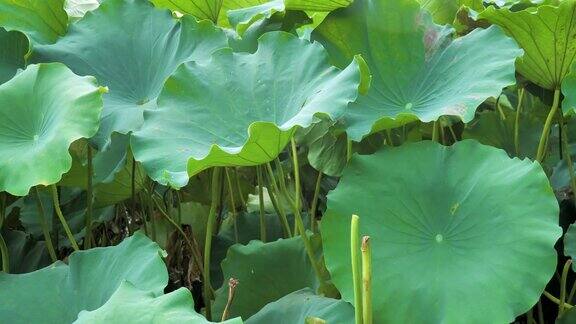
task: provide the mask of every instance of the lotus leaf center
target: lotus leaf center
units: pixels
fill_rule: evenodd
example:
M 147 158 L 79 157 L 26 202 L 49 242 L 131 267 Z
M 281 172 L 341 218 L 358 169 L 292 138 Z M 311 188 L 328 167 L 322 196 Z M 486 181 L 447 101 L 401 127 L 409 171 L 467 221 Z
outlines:
M 413 105 L 411 102 L 409 104 L 408 102 L 405 106 L 405 110 L 411 110 Z
M 34 135 L 33 138 L 34 141 L 38 141 L 39 137 L 38 135 Z
M 439 234 L 438 233 L 435 237 L 435 239 L 437 243 L 441 243 L 443 240 L 443 235 Z

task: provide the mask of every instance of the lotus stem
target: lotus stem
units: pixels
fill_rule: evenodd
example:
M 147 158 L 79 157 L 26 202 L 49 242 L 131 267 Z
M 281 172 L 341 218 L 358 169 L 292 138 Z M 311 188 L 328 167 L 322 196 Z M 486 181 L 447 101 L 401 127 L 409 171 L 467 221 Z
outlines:
M 204 277 L 204 268 L 202 263 L 202 259 L 199 247 L 190 240 L 179 224 L 175 222 L 161 206 L 160 202 L 153 196 L 152 199 L 160 213 L 171 225 L 175 227 L 175 228 L 183 238 L 191 251 L 202 276 Z
M 236 177 L 236 184 L 238 191 L 240 199 L 241 202 L 244 207 L 246 206 L 246 201 L 245 201 L 243 193 L 241 187 L 240 183 L 239 176 L 237 169 L 234 169 Z
M 256 167 L 257 171 L 258 192 L 259 204 L 259 211 L 260 239 L 262 242 L 266 242 L 266 223 L 264 205 L 263 181 L 262 173 L 262 169 L 259 165 Z
M 372 301 L 372 291 L 371 284 L 372 272 L 371 251 L 370 236 L 363 236 L 362 241 L 361 249 L 362 253 L 362 275 L 363 289 L 362 298 L 363 324 L 373 324 Z
M 64 229 L 68 239 L 70 241 L 71 245 L 75 251 L 76 251 L 80 250 L 78 245 L 66 221 L 60 208 L 58 193 L 57 187 L 54 184 L 50 186 L 51 188 L 52 196 L 53 200 L 54 208 L 59 219 Z
M 86 218 L 85 222 L 86 232 L 84 240 L 84 249 L 90 249 L 91 247 L 92 234 L 93 206 L 93 150 L 89 142 L 87 145 L 87 200 L 87 205 Z
M 220 181 L 219 182 L 220 174 L 220 167 L 214 167 L 212 172 L 211 191 L 211 205 L 208 217 L 205 241 L 204 260 L 204 300 L 206 307 L 206 317 L 210 322 L 211 318 L 211 302 L 213 287 L 212 289 L 210 278 L 210 264 L 211 256 L 212 236 L 214 231 L 214 227 L 216 219 L 216 212 L 218 208 L 220 188 L 219 189 Z
M 301 191 L 301 187 L 299 170 L 299 166 L 297 150 L 296 142 L 295 142 L 294 138 L 291 138 L 291 149 L 293 162 L 295 189 L 295 197 L 294 201 L 296 205 L 297 208 L 300 209 L 301 203 L 300 204 Z
M 522 104 L 524 96 L 524 88 L 520 88 L 518 91 L 518 101 L 516 109 L 515 123 L 514 130 L 514 140 L 515 152 L 518 157 L 519 153 L 519 122 L 522 106 Z
M 545 324 L 544 317 L 543 309 L 541 300 L 538 300 L 537 306 L 538 314 L 539 323 L 544 324 Z
M 278 157 L 276 157 L 275 162 L 276 169 L 278 173 L 278 177 L 279 181 L 278 182 L 280 186 L 280 189 L 287 194 L 288 194 L 287 186 L 286 184 L 284 171 L 282 167 L 282 165 Z M 285 196 L 286 201 L 290 201 L 290 196 Z
M 354 296 L 355 324 L 363 324 L 363 298 L 362 294 L 363 288 L 361 275 L 361 271 L 360 256 L 358 255 L 361 249 L 360 246 L 359 221 L 359 217 L 356 215 L 352 215 L 351 224 L 351 239 L 350 243 L 351 249 L 351 259 L 352 273 Z
M 353 144 L 352 140 L 348 139 L 347 140 L 347 151 L 346 149 L 347 157 L 347 161 L 350 161 L 352 157 L 353 153 Z
M 53 244 L 49 229 L 45 219 L 45 212 L 43 204 L 38 191 L 37 186 L 34 189 L 35 194 L 39 218 L 40 223 L 45 241 L 46 246 L 49 254 L 53 263 L 57 261 L 57 256 Z
M 574 173 L 574 168 L 571 157 L 571 153 L 569 143 L 567 126 L 561 112 L 559 119 L 560 119 L 561 133 L 562 148 L 563 158 L 568 167 L 571 189 L 572 189 L 573 199 L 574 204 L 576 205 L 576 179 Z
M 500 104 L 500 97 L 498 97 L 496 101 L 496 107 L 499 113 L 501 120 L 504 121 L 506 120 L 506 117 L 502 108 Z
M 279 200 L 280 198 L 280 192 L 276 183 L 272 169 L 270 163 L 266 163 L 266 167 L 268 179 L 269 184 L 272 189 L 272 193 L 269 187 L 269 194 L 273 205 L 279 217 L 285 233 L 286 237 L 292 237 L 292 234 L 284 208 L 281 205 Z
M 387 145 L 393 147 L 394 145 L 392 138 L 392 134 L 390 129 L 386 129 L 385 131 L 386 135 Z
M 230 278 L 228 284 L 229 289 L 228 290 L 228 295 L 227 302 L 222 315 L 221 320 L 222 322 L 228 319 L 231 306 L 234 298 L 236 287 L 238 286 L 239 282 L 238 280 L 234 278 Z
M 568 259 L 564 265 L 561 277 L 560 286 L 560 299 L 559 297 L 560 302 L 559 305 L 558 318 L 560 318 L 564 313 L 566 301 L 566 293 L 567 279 L 568 273 L 572 264 L 572 260 Z
M 546 119 L 540 139 L 537 153 L 536 158 L 537 162 L 542 162 L 546 154 L 548 144 L 548 140 L 551 127 L 554 117 L 558 109 L 560 98 L 560 89 L 555 89 L 554 94 L 554 98 L 552 106 L 550 111 Z
M 573 298 L 575 293 L 576 293 L 576 280 L 573 284 L 567 299 L 567 303 L 572 303 Z
M 10 270 L 9 254 L 8 249 L 6 243 L 1 233 L 0 234 L 0 255 L 2 259 L 2 271 L 9 274 Z
M 228 168 L 224 168 L 230 199 L 230 205 L 231 203 L 230 209 L 232 214 L 234 231 L 235 241 L 235 243 L 238 243 L 239 239 L 238 235 L 237 216 L 236 211 L 236 207 L 234 195 L 234 192 L 231 180 L 229 173 Z
M 560 305 L 561 301 L 557 298 L 548 292 L 544 290 L 543 294 L 544 296 L 554 303 L 558 305 Z M 566 303 L 564 303 L 563 307 L 566 309 L 570 309 L 574 307 L 573 305 Z M 540 305 L 539 307 L 541 307 Z
M 436 121 L 434 121 L 432 127 L 433 127 L 432 132 L 432 141 L 437 142 L 438 142 L 438 122 Z
M 312 203 L 310 211 L 310 224 L 311 230 L 314 234 L 316 231 L 316 214 L 319 195 L 321 187 L 321 182 L 323 173 L 319 171 L 318 174 L 316 181 L 313 199 L 312 198 Z

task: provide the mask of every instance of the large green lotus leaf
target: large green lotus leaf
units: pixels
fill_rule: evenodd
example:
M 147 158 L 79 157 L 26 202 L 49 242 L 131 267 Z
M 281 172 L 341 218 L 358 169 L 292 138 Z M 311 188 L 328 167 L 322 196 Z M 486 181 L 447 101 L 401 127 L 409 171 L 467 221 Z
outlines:
M 0 191 L 5 191 L 18 196 L 25 196 L 31 187 L 39 184 L 48 185 L 58 182 L 61 177 L 71 166 L 71 158 L 68 152 L 69 144 L 78 139 L 91 137 L 97 132 L 102 106 L 102 94 L 105 90 L 97 86 L 96 81 L 93 77 L 81 77 L 74 74 L 65 66 L 60 63 L 29 65 L 24 71 L 0 86 Z
M 239 165 L 244 166 L 257 165 L 273 160 L 285 146 L 297 127 L 307 127 L 312 123 L 316 114 L 322 114 L 334 119 L 341 116 L 348 103 L 356 99 L 361 80 L 361 59 L 356 59 L 344 70 L 339 70 L 331 66 L 322 47 L 285 32 L 269 32 L 260 37 L 258 50 L 254 54 L 234 53 L 228 48 L 215 52 L 209 62 L 186 62 L 169 78 L 158 100 L 158 109 L 147 111 L 143 128 L 133 134 L 131 142 L 136 160 L 142 163 L 149 176 L 157 182 L 177 188 L 184 186 L 192 175 L 213 166 Z
M 576 1 L 572 0 L 561 1 L 559 6 L 542 5 L 535 9 L 531 8 L 514 12 L 507 8 L 496 9 L 495 7 L 489 7 L 478 16 L 504 29 L 507 34 L 512 36 L 525 51 L 525 55 L 517 61 L 517 68 L 520 73 L 531 81 L 544 88 L 552 90 L 560 88 L 563 79 L 568 72 L 576 54 L 576 5 Z
M 562 83 L 561 88 L 564 98 L 562 101 L 562 107 L 564 114 L 576 114 L 576 64 L 573 64 L 571 72 L 565 77 Z
M 282 239 L 272 242 L 264 243 L 260 241 L 252 241 L 246 245 L 236 244 L 229 249 L 227 256 L 221 263 L 225 282 L 230 278 L 238 279 L 239 283 L 235 293 L 234 302 L 230 310 L 230 317 L 240 316 L 243 318 L 247 318 L 256 313 L 267 304 L 297 290 L 308 287 L 317 289 L 318 283 L 300 237 L 295 237 L 288 239 Z M 226 283 L 216 291 L 216 297 L 213 307 L 214 318 L 220 318 L 226 304 L 228 296 L 228 287 Z M 316 237 L 312 237 L 311 241 L 315 250 L 320 250 L 320 240 Z
M 448 24 L 452 24 L 454 20 L 459 9 L 463 6 L 471 8 L 474 10 L 484 10 L 482 0 L 418 0 L 422 7 L 424 9 L 429 12 L 435 22 L 443 25 Z
M 169 11 L 154 8 L 152 4 L 142 0 L 107 0 L 97 9 L 87 14 L 83 19 L 71 25 L 68 33 L 54 44 L 36 47 L 32 59 L 38 61 L 56 61 L 63 62 L 79 75 L 94 75 L 101 83 L 109 87 L 110 92 L 104 98 L 104 109 L 100 128 L 94 140 L 100 148 L 109 144 L 112 132 L 128 133 L 139 128 L 143 121 L 143 111 L 156 108 L 156 100 L 167 77 L 173 73 L 178 65 L 186 61 L 208 58 L 214 50 L 227 46 L 225 34 L 216 28 L 208 21 L 198 22 L 192 17 L 184 17 L 179 20 L 172 17 Z
M 375 323 L 509 323 L 536 303 L 555 270 L 557 260 L 554 245 L 563 232 L 558 225 L 559 207 L 545 173 L 537 162 L 509 158 L 506 152 L 466 139 L 448 148 L 430 140 L 379 151 L 369 156 L 354 156 L 345 171 L 337 188 L 328 195 L 327 211 L 321 225 L 325 259 L 334 283 L 347 301 L 353 302 L 353 294 L 350 259 L 350 221 L 352 213 L 360 216 L 360 233 L 372 238 L 373 301 Z M 410 300 L 410 303 L 391 303 L 390 300 Z
M 344 301 L 316 295 L 310 288 L 304 288 L 287 295 L 274 302 L 270 303 L 246 321 L 247 324 L 267 324 L 269 323 L 282 324 L 305 323 L 306 317 L 312 317 L 319 318 L 326 321 L 326 323 L 354 323 L 354 308 L 348 303 Z
M 297 133 L 296 137 L 299 143 L 308 146 L 307 160 L 314 169 L 331 176 L 340 176 L 342 171 L 346 164 L 347 160 L 347 140 L 346 135 L 339 130 L 335 122 L 331 121 L 321 121 Z
M 143 291 L 137 288 L 129 282 L 123 282 L 118 289 L 103 306 L 93 311 L 82 311 L 74 323 L 78 324 L 85 323 L 121 323 L 125 324 L 156 323 L 172 323 L 177 324 L 181 323 L 200 324 L 213 323 L 208 321 L 201 315 L 194 311 L 194 302 L 190 291 L 186 288 L 181 288 L 168 294 L 157 297 L 152 293 Z M 231 324 L 241 324 L 242 320 L 239 318 L 221 322 Z
M 576 258 L 576 226 L 575 224 L 571 224 L 568 228 L 568 229 L 563 239 L 564 247 L 564 254 L 568 257 L 572 258 L 572 259 Z M 573 264 L 572 267 L 573 270 L 576 271 L 576 265 Z
M 357 142 L 369 133 L 397 126 L 418 119 L 424 122 L 436 121 L 442 115 L 458 116 L 465 123 L 472 120 L 476 109 L 486 98 L 498 96 L 504 87 L 515 83 L 514 70 L 514 60 L 523 53 L 512 40 L 496 27 L 476 30 L 463 37 L 453 40 L 450 29 L 435 25 L 414 0 L 357 0 L 349 8 L 332 12 L 312 33 L 312 38 L 320 41 L 328 50 L 334 62 L 340 66 L 355 54 L 363 54 L 373 75 L 370 90 L 366 96 L 361 96 L 349 108 L 344 119 L 349 136 Z
M 67 30 L 68 17 L 64 9 L 64 0 L 0 0 L 0 27 L 4 27 L 7 30 L 18 30 L 28 35 L 32 42 L 36 44 L 41 44 L 52 43 L 60 36 L 64 35 Z
M 82 310 L 94 310 L 106 303 L 123 281 L 128 281 L 138 288 L 156 296 L 162 295 L 168 280 L 168 274 L 161 256 L 161 251 L 157 245 L 141 233 L 137 233 L 116 246 L 75 252 L 70 255 L 68 264 L 57 262 L 50 266 L 34 272 L 16 275 L 0 273 L 0 297 L 3 301 L 0 305 L 0 311 L 3 321 L 11 323 L 72 323 Z
M 217 22 L 219 13 L 224 2 L 234 2 L 234 0 L 151 0 L 156 6 L 170 9 L 171 10 L 180 12 L 182 14 L 189 14 L 201 20 L 206 19 Z
M 2 28 L 0 28 L 0 85 L 13 77 L 16 73 L 18 69 L 24 68 L 25 64 L 25 56 L 28 51 L 28 40 L 25 35 L 17 31 L 11 31 L 9 32 Z

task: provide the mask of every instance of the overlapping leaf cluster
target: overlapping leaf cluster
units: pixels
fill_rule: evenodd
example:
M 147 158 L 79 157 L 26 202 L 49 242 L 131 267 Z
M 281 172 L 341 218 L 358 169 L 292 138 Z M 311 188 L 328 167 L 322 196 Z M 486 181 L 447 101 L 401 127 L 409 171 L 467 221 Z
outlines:
M 576 200 L 576 176 L 573 163 L 576 99 L 576 1 L 369 0 L 0 0 L 0 323 L 210 323 L 479 323 L 540 322 L 547 316 L 570 322 L 574 287 L 570 267 L 576 246 L 573 212 Z M 557 313 L 541 307 L 544 299 L 557 303 Z M 565 251 L 555 249 L 562 236 Z

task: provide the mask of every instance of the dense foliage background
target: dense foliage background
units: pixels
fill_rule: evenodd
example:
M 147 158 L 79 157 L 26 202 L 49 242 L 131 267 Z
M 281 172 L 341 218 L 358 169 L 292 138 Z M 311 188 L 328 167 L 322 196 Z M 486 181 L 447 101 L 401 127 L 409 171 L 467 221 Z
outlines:
M 0 317 L 2 323 L 335 323 L 576 323 L 576 278 L 571 257 L 576 253 L 574 148 L 576 141 L 576 0 L 98 0 L 0 0 Z

